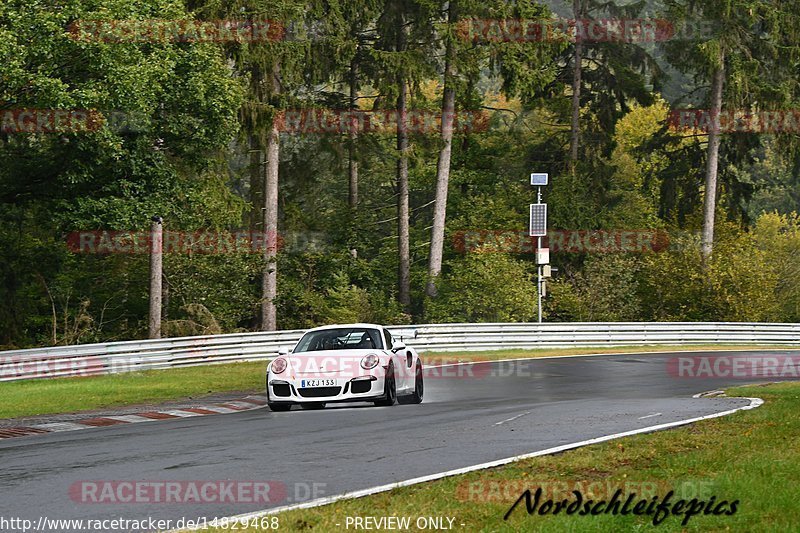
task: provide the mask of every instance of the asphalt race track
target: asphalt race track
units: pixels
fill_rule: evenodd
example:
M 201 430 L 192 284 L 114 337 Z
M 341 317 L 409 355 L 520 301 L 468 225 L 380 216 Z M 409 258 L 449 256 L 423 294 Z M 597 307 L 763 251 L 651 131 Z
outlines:
M 329 496 L 482 463 L 606 435 L 720 412 L 747 404 L 747 399 L 692 398 L 692 394 L 745 382 L 741 380 L 678 378 L 668 372 L 668 361 L 680 353 L 564 358 L 481 364 L 468 368 L 449 367 L 443 376 L 427 376 L 424 404 L 378 408 L 365 404 L 342 404 L 319 411 L 270 412 L 267 408 L 246 412 L 49 434 L 0 441 L 1 480 L 0 516 L 27 518 L 92 518 L 169 519 L 228 516 L 291 503 L 313 496 Z M 287 498 L 270 504 L 226 503 L 188 503 L 126 504 L 80 503 L 70 499 L 69 486 L 83 480 L 148 481 L 202 480 L 276 481 L 287 485 Z M 739 354 L 772 356 L 774 352 L 739 352 Z M 317 495 L 307 491 L 316 482 Z

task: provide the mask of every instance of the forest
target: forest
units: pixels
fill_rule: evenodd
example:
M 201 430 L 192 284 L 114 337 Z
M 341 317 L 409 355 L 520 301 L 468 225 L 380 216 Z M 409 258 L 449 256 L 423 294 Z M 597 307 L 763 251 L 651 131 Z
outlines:
M 549 173 L 542 195 L 548 207 L 550 263 L 558 270 L 546 282 L 544 321 L 699 321 L 798 322 L 800 308 L 800 1 L 728 0 L 597 1 L 413 0 L 5 0 L 0 3 L 0 349 L 138 339 L 148 337 L 149 241 L 153 216 L 163 219 L 162 337 L 310 327 L 330 323 L 526 322 L 536 320 L 536 240 L 528 236 L 529 205 L 538 199 L 529 174 Z

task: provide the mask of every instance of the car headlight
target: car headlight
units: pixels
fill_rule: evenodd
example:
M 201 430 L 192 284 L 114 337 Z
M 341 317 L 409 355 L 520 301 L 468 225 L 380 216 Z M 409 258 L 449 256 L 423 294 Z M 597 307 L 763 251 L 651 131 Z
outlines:
M 379 362 L 379 357 L 375 354 L 368 354 L 362 359 L 360 364 L 362 368 L 369 370 L 377 366 Z
M 272 362 L 271 367 L 271 371 L 276 374 L 282 373 L 287 368 L 287 363 L 286 359 L 282 358 L 277 358 Z

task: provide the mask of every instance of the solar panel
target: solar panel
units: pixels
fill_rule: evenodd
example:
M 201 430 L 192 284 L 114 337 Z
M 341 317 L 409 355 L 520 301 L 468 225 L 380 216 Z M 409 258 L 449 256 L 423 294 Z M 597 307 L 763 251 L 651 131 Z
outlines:
M 530 217 L 529 236 L 547 236 L 547 204 L 530 204 Z
M 536 186 L 544 186 L 548 184 L 548 173 L 531 173 L 530 177 L 531 179 L 531 185 Z

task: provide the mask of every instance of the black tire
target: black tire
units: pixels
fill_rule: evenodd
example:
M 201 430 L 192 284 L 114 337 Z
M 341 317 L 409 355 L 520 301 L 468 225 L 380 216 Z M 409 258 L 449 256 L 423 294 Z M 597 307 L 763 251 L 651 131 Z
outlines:
M 424 394 L 424 382 L 421 362 L 418 361 L 415 373 L 415 387 L 413 393 L 409 395 L 400 397 L 398 398 L 398 402 L 402 404 L 418 404 L 422 403 Z
M 374 402 L 375 406 L 382 406 L 386 407 L 394 405 L 397 400 L 396 385 L 393 365 L 388 367 L 384 385 L 385 393 L 383 398 Z
M 317 410 L 322 409 L 327 405 L 323 402 L 316 402 L 314 403 L 301 403 L 300 405 L 302 409 L 307 410 Z

